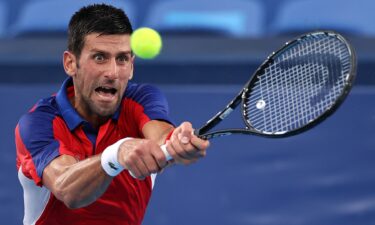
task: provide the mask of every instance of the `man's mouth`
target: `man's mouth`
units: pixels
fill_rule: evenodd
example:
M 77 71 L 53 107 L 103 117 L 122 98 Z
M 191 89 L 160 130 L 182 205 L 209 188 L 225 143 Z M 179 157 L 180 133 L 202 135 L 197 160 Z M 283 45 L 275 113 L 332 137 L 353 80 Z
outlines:
M 114 97 L 117 92 L 117 89 L 112 87 L 110 87 L 100 86 L 95 89 L 95 92 L 105 100 L 110 100 Z
M 117 91 L 118 90 L 114 88 L 101 86 L 101 87 L 96 88 L 95 91 L 100 93 L 101 92 L 105 94 L 110 94 L 114 95 Z

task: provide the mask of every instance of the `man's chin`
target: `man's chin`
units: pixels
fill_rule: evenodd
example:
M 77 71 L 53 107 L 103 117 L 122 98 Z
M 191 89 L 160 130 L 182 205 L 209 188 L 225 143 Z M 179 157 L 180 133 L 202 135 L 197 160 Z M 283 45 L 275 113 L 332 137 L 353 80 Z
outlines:
M 117 105 L 113 106 L 115 105 L 101 105 L 103 106 L 96 107 L 95 110 L 96 114 L 97 114 L 102 117 L 109 117 L 114 115 L 118 107 Z

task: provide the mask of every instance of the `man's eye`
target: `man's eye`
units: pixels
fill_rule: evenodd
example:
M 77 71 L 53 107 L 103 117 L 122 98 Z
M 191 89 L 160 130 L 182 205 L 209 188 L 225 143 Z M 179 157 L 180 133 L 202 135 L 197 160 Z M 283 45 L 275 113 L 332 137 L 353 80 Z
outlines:
M 126 56 L 119 56 L 117 59 L 118 61 L 124 63 L 129 61 L 129 57 L 125 55 Z
M 94 60 L 99 61 L 104 61 L 105 58 L 104 57 L 102 54 L 98 54 L 94 55 Z

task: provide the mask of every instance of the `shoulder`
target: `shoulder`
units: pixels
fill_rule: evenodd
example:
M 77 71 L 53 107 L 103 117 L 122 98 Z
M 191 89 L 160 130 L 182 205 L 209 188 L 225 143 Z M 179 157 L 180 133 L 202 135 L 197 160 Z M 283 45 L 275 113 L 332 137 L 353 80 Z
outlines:
M 55 96 L 52 96 L 47 98 L 41 99 L 25 114 L 21 117 L 20 122 L 23 121 L 43 120 L 47 120 L 55 117 L 60 114 L 59 111 L 58 105 L 57 105 Z
M 151 120 L 159 120 L 166 121 L 173 124 L 169 117 L 169 108 L 167 100 L 161 90 L 154 86 L 149 84 L 141 84 L 129 83 L 126 91 L 124 95 L 122 106 L 123 114 L 128 116 L 131 115 L 136 115 L 135 117 L 139 118 L 140 123 L 139 127 L 143 127 L 145 123 Z
M 147 95 L 157 94 L 158 95 L 162 95 L 162 92 L 156 87 L 152 85 L 148 84 L 140 84 L 129 82 L 129 83 L 125 92 L 125 95 L 123 95 L 127 98 L 138 98 Z
M 15 137 L 17 157 L 17 166 L 18 168 L 22 167 L 22 171 L 28 178 L 32 178 L 39 185 L 41 185 L 41 178 L 44 169 L 49 162 L 59 155 L 59 143 L 55 138 L 55 131 L 54 122 L 56 118 L 60 118 L 58 107 L 53 96 L 51 97 L 39 100 L 32 109 L 21 117 L 15 129 Z
M 132 100 L 142 105 L 153 103 L 159 104 L 167 106 L 167 102 L 165 97 L 164 95 L 159 88 L 149 84 L 143 84 L 129 83 L 124 95 L 124 99 Z
M 25 140 L 29 140 L 32 136 L 33 137 L 42 133 L 44 134 L 48 133 L 52 131 L 52 125 L 53 121 L 59 114 L 59 110 L 55 100 L 55 96 L 50 96 L 52 97 L 45 98 L 38 101 L 32 108 L 32 109 L 21 117 L 18 123 L 18 128 L 21 138 Z

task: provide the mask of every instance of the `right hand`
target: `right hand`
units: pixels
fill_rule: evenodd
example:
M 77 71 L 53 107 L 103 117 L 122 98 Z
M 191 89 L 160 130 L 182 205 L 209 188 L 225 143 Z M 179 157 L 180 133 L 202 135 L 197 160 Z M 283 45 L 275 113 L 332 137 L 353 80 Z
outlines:
M 194 130 L 190 122 L 183 122 L 181 125 L 175 128 L 170 138 L 166 143 L 166 148 L 169 154 L 173 158 L 172 162 L 179 164 L 188 165 L 195 162 L 206 155 L 206 151 L 210 144 L 208 140 L 204 140 L 193 134 Z
M 118 162 L 134 176 L 138 179 L 143 179 L 152 174 L 160 172 L 162 169 L 168 165 L 166 158 L 159 145 L 154 141 L 146 139 L 137 139 L 135 138 L 124 141 L 120 146 L 118 154 Z

